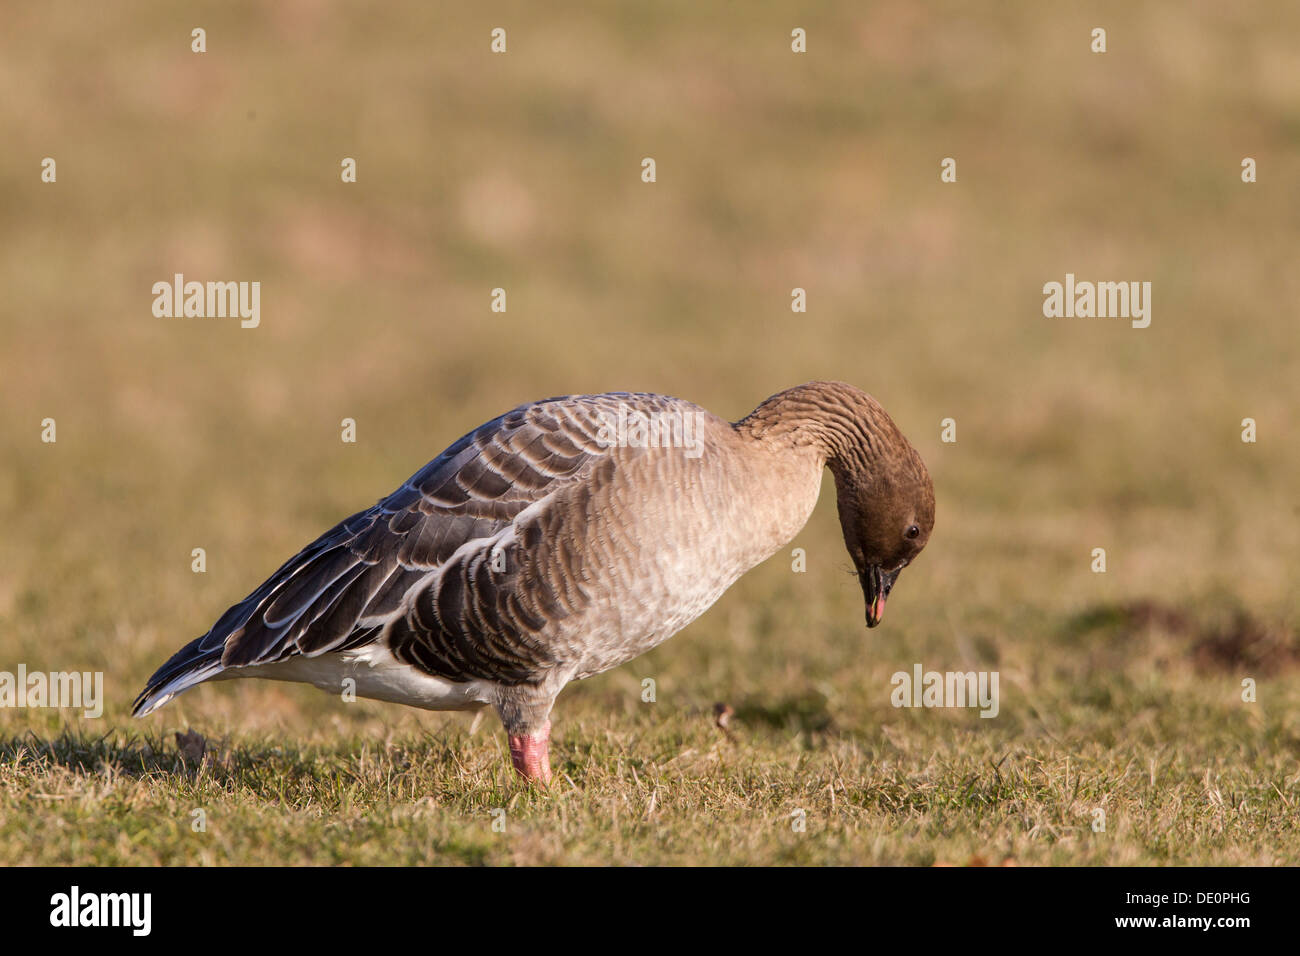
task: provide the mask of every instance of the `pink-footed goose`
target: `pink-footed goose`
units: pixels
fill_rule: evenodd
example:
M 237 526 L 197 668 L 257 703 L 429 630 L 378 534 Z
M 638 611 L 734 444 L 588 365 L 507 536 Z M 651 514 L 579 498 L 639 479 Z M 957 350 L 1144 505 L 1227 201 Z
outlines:
M 863 589 L 868 627 L 876 626 L 899 572 L 926 546 L 934 521 L 933 484 L 919 456 L 875 399 L 849 384 L 814 382 L 776 394 L 734 425 L 682 399 L 649 394 L 571 396 L 525 404 L 462 437 L 378 504 L 347 519 L 306 547 L 156 672 L 135 702 L 134 712 L 143 717 L 193 685 L 212 679 L 256 677 L 306 682 L 337 693 L 351 677 L 357 695 L 435 710 L 494 707 L 507 729 L 513 765 L 526 778 L 549 782 L 549 714 L 565 684 L 611 669 L 656 646 L 699 616 L 740 576 L 789 542 L 805 524 L 817 500 L 824 466 L 834 473 L 842 532 Z

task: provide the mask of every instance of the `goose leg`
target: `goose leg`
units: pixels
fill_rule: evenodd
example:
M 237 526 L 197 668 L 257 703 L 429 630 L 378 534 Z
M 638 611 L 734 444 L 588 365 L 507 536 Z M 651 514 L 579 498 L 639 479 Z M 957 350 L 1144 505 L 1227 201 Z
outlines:
M 548 719 L 537 733 L 508 734 L 512 763 L 516 771 L 526 779 L 548 785 L 552 777 L 549 761 L 549 736 L 551 725 Z

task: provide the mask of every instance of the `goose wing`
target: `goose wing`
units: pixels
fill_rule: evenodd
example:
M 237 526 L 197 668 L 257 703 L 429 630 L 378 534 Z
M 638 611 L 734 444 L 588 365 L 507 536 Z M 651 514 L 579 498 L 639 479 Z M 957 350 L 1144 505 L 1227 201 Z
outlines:
M 573 396 L 523 405 L 465 435 L 378 504 L 343 521 L 294 556 L 245 599 L 228 609 L 206 634 L 187 645 L 157 671 L 135 702 L 135 713 L 145 715 L 181 691 L 224 670 L 340 651 L 386 639 L 395 656 L 427 672 L 453 680 L 484 678 L 507 683 L 525 682 L 551 663 L 546 645 L 537 635 L 549 623 L 573 613 L 585 605 L 580 549 L 568 545 L 580 538 L 591 494 L 613 478 L 616 462 L 605 430 L 623 402 L 657 408 L 673 401 L 660 396 L 619 395 Z

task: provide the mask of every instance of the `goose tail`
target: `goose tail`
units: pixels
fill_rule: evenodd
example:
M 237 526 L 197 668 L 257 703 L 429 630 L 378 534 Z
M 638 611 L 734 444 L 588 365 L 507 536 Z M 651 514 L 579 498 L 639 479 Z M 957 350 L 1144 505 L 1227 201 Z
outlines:
M 217 675 L 225 669 L 222 663 L 222 645 L 203 647 L 204 638 L 199 638 L 182 648 L 153 674 L 134 702 L 132 710 L 133 716 L 144 717 L 168 702 L 176 695 Z

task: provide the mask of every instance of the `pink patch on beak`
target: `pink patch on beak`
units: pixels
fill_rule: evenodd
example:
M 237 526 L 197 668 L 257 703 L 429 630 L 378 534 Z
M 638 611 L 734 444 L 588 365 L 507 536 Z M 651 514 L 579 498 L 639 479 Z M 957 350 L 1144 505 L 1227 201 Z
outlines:
M 885 598 L 883 594 L 878 594 L 872 608 L 872 615 L 875 620 L 879 621 L 883 619 L 883 613 L 885 602 Z

